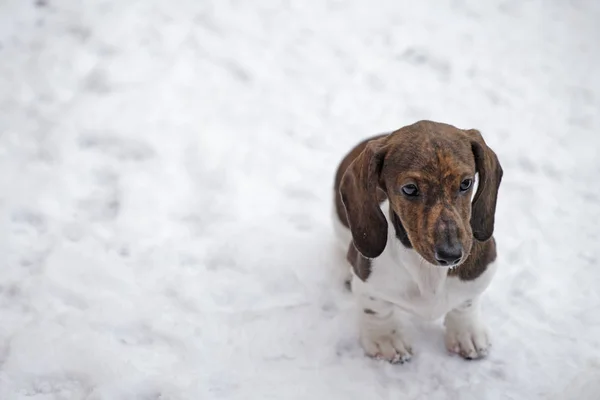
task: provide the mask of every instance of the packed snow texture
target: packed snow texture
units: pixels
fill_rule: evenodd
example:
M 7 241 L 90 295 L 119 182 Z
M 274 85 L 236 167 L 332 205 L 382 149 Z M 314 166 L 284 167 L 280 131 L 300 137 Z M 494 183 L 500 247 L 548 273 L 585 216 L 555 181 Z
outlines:
M 148 0 L 131 1 L 2 0 L 0 9 L 0 400 L 88 399 L 92 400 L 267 399 L 600 399 L 600 270 L 598 262 L 600 207 L 600 73 L 600 1 L 330 1 Z M 410 364 L 394 366 L 365 357 L 358 343 L 354 303 L 339 277 L 346 264 L 334 238 L 330 217 L 334 170 L 346 151 L 364 137 L 410 124 L 424 118 L 480 130 L 501 160 L 505 173 L 498 204 L 496 231 L 500 268 L 482 304 L 494 346 L 488 359 L 472 363 L 446 354 L 441 321 L 415 324 L 412 330 L 416 354 Z

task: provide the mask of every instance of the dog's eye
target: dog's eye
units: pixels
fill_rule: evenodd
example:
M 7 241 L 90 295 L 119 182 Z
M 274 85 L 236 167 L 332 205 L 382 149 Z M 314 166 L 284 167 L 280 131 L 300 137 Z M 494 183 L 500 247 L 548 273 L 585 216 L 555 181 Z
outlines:
M 460 190 L 463 192 L 467 191 L 471 186 L 472 184 L 472 179 L 465 179 L 461 182 L 460 186 Z
M 407 196 L 412 197 L 417 196 L 418 194 L 418 189 L 416 185 L 412 184 L 407 184 L 401 188 L 403 193 Z

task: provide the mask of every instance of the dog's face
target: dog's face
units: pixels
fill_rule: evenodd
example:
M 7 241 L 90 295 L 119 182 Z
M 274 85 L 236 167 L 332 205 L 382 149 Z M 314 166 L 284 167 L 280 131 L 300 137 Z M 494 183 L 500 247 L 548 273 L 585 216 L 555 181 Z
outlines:
M 473 236 L 470 224 L 471 214 L 471 197 L 476 171 L 475 161 L 471 145 L 464 133 L 449 129 L 428 134 L 418 130 L 411 130 L 393 135 L 387 139 L 387 149 L 380 176 L 381 186 L 385 188 L 393 210 L 399 218 L 411 243 L 417 252 L 430 263 L 451 266 L 460 264 L 470 252 Z
M 373 258 L 382 253 L 387 241 L 387 222 L 379 207 L 376 195 L 377 190 L 384 191 L 411 244 L 420 255 L 431 264 L 450 267 L 461 264 L 470 254 L 473 238 L 483 241 L 489 239 L 493 233 L 494 217 L 497 193 L 502 175 L 502 170 L 495 154 L 484 142 L 479 132 L 474 130 L 464 131 L 449 125 L 426 121 L 422 121 L 370 142 L 353 162 L 344 175 L 340 188 L 355 246 L 366 257 Z M 472 203 L 474 180 L 479 171 L 479 186 Z

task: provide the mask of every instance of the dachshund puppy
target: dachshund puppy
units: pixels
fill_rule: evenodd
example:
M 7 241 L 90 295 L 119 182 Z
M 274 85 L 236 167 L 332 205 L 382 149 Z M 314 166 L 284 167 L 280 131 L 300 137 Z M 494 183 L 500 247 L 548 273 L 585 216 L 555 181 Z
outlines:
M 445 341 L 447 349 L 469 360 L 486 356 L 490 345 L 488 332 L 481 318 L 480 299 L 495 273 L 496 245 L 493 235 L 497 196 L 503 173 L 496 154 L 486 144 L 479 131 L 459 129 L 451 125 L 429 121 L 420 121 L 394 132 L 369 138 L 355 146 L 341 161 L 335 177 L 335 205 L 334 222 L 350 263 L 351 288 L 359 306 L 361 343 L 367 355 L 397 363 L 408 361 L 412 354 L 412 347 L 403 329 L 407 313 L 430 320 L 444 317 Z

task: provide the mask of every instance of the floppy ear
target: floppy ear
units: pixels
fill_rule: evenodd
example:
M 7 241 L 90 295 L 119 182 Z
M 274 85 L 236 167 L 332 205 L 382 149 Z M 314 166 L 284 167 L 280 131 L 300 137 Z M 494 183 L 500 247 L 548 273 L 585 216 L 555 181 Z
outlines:
M 345 207 L 347 216 L 355 247 L 362 255 L 368 258 L 375 258 L 381 254 L 385 248 L 387 241 L 388 226 L 387 221 L 379 206 L 377 191 L 379 187 L 380 174 L 385 154 L 384 144 L 386 137 L 369 141 L 364 149 L 349 166 L 342 178 L 340 188 L 341 199 Z
M 465 131 L 470 136 L 472 150 L 474 155 L 477 171 L 479 174 L 479 181 L 477 191 L 474 197 L 472 206 L 471 225 L 474 237 L 480 241 L 486 241 L 492 236 L 494 229 L 495 212 L 499 187 L 503 175 L 503 171 L 496 155 L 492 149 L 487 146 L 481 134 L 478 130 L 472 129 Z

